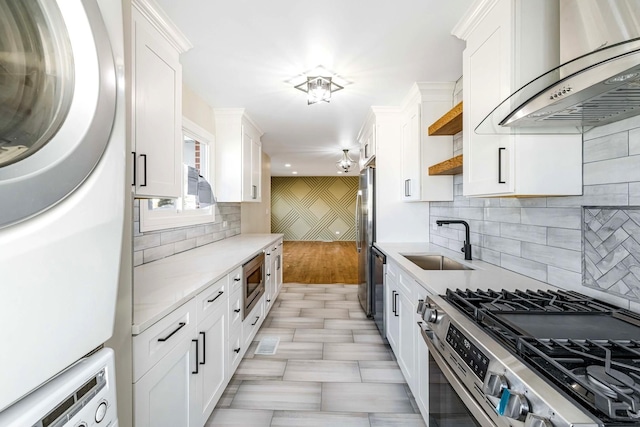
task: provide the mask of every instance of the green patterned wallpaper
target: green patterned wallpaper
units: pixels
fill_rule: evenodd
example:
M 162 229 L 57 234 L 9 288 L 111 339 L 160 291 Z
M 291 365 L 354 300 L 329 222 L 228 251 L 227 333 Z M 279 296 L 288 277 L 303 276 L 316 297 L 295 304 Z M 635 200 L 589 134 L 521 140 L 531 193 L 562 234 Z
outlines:
M 358 177 L 272 177 L 271 184 L 271 229 L 272 233 L 284 233 L 284 240 L 331 241 L 355 241 L 355 206 L 358 187 Z

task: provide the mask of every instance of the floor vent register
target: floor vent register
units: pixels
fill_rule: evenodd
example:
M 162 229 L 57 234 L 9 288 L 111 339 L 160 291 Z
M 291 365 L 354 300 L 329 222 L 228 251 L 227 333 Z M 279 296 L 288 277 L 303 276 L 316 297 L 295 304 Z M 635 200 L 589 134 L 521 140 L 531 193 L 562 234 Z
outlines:
M 266 336 L 261 339 L 255 352 L 255 354 L 260 355 L 272 355 L 276 354 L 276 352 L 280 339 L 279 337 L 272 337 Z

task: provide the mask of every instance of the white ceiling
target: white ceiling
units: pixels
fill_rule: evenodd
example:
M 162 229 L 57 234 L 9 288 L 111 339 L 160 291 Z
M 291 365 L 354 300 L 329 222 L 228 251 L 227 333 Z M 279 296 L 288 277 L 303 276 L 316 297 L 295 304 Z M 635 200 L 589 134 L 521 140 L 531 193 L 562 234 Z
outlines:
M 358 154 L 357 136 L 370 106 L 399 106 L 415 81 L 455 81 L 461 76 L 463 43 L 449 33 L 473 0 L 327 0 L 316 3 L 299 0 L 155 0 L 192 43 L 194 48 L 182 55 L 183 77 L 186 84 L 214 108 L 242 107 L 263 131 L 263 150 L 271 156 L 272 176 L 291 176 L 293 169 L 301 176 L 336 176 L 335 162 L 340 158 L 342 149 L 349 148 L 351 157 L 356 161 Z M 320 65 L 351 83 L 332 97 L 331 103 L 307 105 L 306 94 L 293 88 L 287 81 Z M 285 168 L 284 163 L 290 163 L 293 167 Z M 357 175 L 353 168 L 349 175 Z

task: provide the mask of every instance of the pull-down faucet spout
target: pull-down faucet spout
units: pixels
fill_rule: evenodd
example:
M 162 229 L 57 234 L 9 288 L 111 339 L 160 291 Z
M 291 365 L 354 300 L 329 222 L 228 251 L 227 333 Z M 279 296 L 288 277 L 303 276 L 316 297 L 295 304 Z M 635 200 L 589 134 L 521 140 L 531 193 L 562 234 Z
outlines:
M 438 226 L 442 226 L 444 224 L 461 224 L 465 226 L 465 240 L 463 243 L 463 248 L 460 249 L 464 254 L 465 260 L 472 260 L 471 248 L 470 239 L 470 228 L 467 222 L 462 220 L 437 220 L 436 223 Z

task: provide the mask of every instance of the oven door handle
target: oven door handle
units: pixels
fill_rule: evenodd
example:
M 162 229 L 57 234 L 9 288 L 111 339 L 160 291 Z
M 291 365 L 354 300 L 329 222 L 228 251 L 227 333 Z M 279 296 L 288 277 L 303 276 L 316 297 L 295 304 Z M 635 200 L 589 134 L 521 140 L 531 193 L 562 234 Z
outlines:
M 453 389 L 473 416 L 482 426 L 497 427 L 497 425 L 494 421 L 480 406 L 476 400 L 458 378 L 437 350 L 434 343 L 428 335 L 430 331 L 426 331 L 421 327 L 421 334 L 427 345 L 430 354 L 433 358 Z

